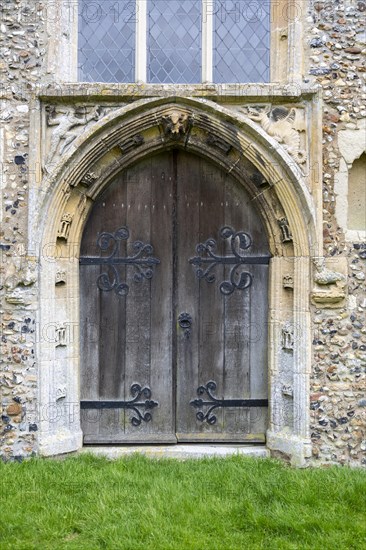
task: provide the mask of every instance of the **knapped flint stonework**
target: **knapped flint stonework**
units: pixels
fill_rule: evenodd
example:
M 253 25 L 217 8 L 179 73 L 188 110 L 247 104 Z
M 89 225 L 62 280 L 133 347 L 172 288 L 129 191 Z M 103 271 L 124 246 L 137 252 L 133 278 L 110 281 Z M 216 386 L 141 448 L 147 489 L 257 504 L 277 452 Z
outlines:
M 334 187 L 341 159 L 338 143 L 339 131 L 356 130 L 366 118 L 366 68 L 365 1 L 332 1 L 310 0 L 305 21 L 304 45 L 306 66 L 304 81 L 319 84 L 323 91 L 323 230 L 325 258 L 346 261 L 348 273 L 345 279 L 344 300 L 329 307 L 329 302 L 312 302 L 311 330 L 313 339 L 310 402 L 312 457 L 306 460 L 310 464 L 335 463 L 359 465 L 366 464 L 366 322 L 365 271 L 366 243 L 358 241 L 348 241 L 335 216 L 337 198 Z M 0 364 L 0 455 L 5 459 L 19 460 L 38 453 L 39 418 L 54 415 L 56 406 L 67 408 L 68 387 L 59 363 L 55 365 L 55 375 L 60 377 L 48 406 L 39 407 L 39 359 L 34 351 L 40 339 L 56 347 L 59 353 L 67 349 L 70 327 L 64 327 L 57 344 L 55 333 L 56 326 L 38 326 L 35 320 L 38 306 L 39 278 L 38 260 L 35 251 L 28 247 L 28 229 L 34 217 L 28 208 L 30 200 L 28 189 L 30 176 L 42 173 L 46 167 L 29 165 L 29 156 L 35 143 L 29 143 L 30 119 L 34 114 L 34 102 L 39 86 L 54 81 L 46 57 L 50 38 L 47 34 L 44 5 L 40 2 L 22 2 L 18 0 L 9 0 L 1 4 L 1 50 L 0 71 L 2 79 L 0 118 L 2 147 L 1 157 L 0 302 L 1 331 Z M 88 110 L 81 114 L 73 104 L 77 128 L 83 115 L 90 127 L 101 118 L 100 106 L 102 102 L 99 94 Z M 56 265 L 52 284 L 62 293 L 68 284 L 62 265 Z M 49 157 L 43 159 L 52 165 L 59 160 L 58 148 L 66 144 L 56 143 L 56 137 L 52 144 L 48 139 Z M 287 402 L 295 395 L 291 382 L 283 384 L 278 391 Z M 51 244 L 40 253 L 58 261 L 59 251 Z M 71 130 L 65 153 L 74 146 L 80 132 Z M 295 162 L 303 166 L 304 147 L 296 145 Z M 273 101 L 251 98 L 251 106 L 267 104 L 275 108 Z M 81 186 L 85 189 L 96 184 L 92 176 Z M 291 111 L 279 111 L 283 121 Z M 253 124 L 261 125 L 258 116 L 254 114 Z M 334 267 L 326 266 L 334 272 L 341 272 L 335 263 Z M 56 123 L 57 113 L 53 110 L 52 121 Z M 105 113 L 115 107 L 105 106 Z M 283 98 L 276 108 L 284 105 Z
M 366 68 L 365 64 L 366 42 L 365 25 L 366 1 L 347 2 L 315 1 L 310 5 L 307 32 L 308 51 L 307 66 L 308 78 L 315 78 L 323 90 L 323 218 L 324 256 L 341 257 L 348 259 L 348 300 L 341 308 L 334 311 L 314 308 L 312 319 L 314 352 L 311 379 L 311 435 L 313 446 L 313 456 L 316 462 L 353 463 L 366 465 L 366 325 L 365 272 L 366 242 L 345 242 L 344 232 L 339 226 L 335 217 L 336 196 L 334 190 L 335 177 L 339 169 L 340 155 L 338 144 L 338 135 L 342 130 L 355 128 L 366 116 L 365 104 L 366 96 Z M 365 135 L 361 131 L 358 139 L 366 141 Z

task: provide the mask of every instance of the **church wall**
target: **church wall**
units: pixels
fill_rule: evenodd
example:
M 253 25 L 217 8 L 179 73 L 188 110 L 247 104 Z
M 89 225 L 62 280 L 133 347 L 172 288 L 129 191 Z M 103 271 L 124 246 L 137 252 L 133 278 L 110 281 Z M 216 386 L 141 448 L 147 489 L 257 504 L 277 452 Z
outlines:
M 366 150 L 365 110 L 366 90 L 366 68 L 365 63 L 366 43 L 365 24 L 366 2 L 317 1 L 312 3 L 307 27 L 307 78 L 315 80 L 323 89 L 323 220 L 324 255 L 335 258 L 342 257 L 348 260 L 348 301 L 342 309 L 313 309 L 313 338 L 314 350 L 311 380 L 311 431 L 314 462 L 366 463 L 366 381 L 365 376 L 366 354 L 366 300 L 365 296 L 366 224 L 366 174 L 359 171 L 358 198 L 363 204 L 363 232 L 361 223 L 358 231 L 347 228 L 348 190 L 348 181 L 353 162 Z M 338 184 L 343 177 L 343 185 Z
M 323 244 L 328 266 L 339 272 L 342 264 L 347 274 L 346 300 L 332 303 L 329 297 L 326 304 L 312 300 L 311 328 L 313 341 L 310 400 L 312 455 L 307 461 L 313 464 L 334 463 L 359 465 L 366 464 L 366 384 L 365 263 L 366 255 L 365 228 L 348 227 L 349 213 L 348 186 L 353 177 L 362 178 L 362 170 L 355 170 L 356 177 L 349 174 L 366 147 L 365 127 L 366 71 L 365 64 L 366 42 L 365 25 L 366 1 L 311 1 L 311 3 L 299 2 L 300 10 L 304 15 L 304 84 L 317 83 L 322 88 L 323 138 Z M 1 186 L 0 207 L 0 305 L 1 327 L 0 368 L 0 454 L 6 459 L 20 459 L 38 453 L 39 420 L 41 415 L 52 415 L 52 411 L 39 407 L 38 371 L 41 359 L 36 354 L 37 342 L 51 338 L 47 327 L 38 326 L 36 320 L 39 275 L 36 251 L 28 247 L 28 226 L 33 224 L 29 209 L 29 179 L 39 177 L 40 167 L 29 161 L 36 144 L 30 142 L 30 120 L 37 117 L 38 103 L 30 100 L 36 97 L 39 86 L 53 81 L 49 31 L 52 13 L 45 8 L 48 2 L 9 0 L 1 3 L 1 51 L 0 70 L 2 79 L 0 121 Z M 365 201 L 366 186 L 365 175 L 363 181 L 352 185 L 360 194 L 360 201 Z

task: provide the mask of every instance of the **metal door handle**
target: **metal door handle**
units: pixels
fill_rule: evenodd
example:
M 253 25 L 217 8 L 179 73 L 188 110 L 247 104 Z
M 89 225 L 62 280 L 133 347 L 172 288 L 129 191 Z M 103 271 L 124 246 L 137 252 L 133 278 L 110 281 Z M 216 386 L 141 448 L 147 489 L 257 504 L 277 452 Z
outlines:
M 181 329 L 183 329 L 185 338 L 188 339 L 190 336 L 191 331 L 192 319 L 191 315 L 185 312 L 181 312 L 178 318 L 178 323 Z

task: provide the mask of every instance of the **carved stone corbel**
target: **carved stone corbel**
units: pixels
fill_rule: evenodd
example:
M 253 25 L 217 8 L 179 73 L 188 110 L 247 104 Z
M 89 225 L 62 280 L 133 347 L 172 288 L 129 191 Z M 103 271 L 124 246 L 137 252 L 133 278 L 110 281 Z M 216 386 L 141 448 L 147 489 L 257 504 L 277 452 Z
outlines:
M 188 136 L 193 124 L 193 119 L 188 113 L 184 113 L 180 111 L 173 110 L 169 114 L 162 116 L 161 121 L 162 126 L 165 137 L 170 138 L 168 139 L 178 140 L 185 136 L 188 137 Z
M 56 272 L 55 279 L 55 285 L 59 285 L 66 284 L 66 270 L 60 269 L 59 268 Z
M 313 304 L 319 307 L 327 307 L 332 308 L 343 307 L 345 303 L 346 293 L 345 289 L 347 280 L 345 275 L 337 271 L 328 269 L 325 264 L 325 258 L 320 257 L 313 260 L 315 269 L 314 278 L 314 286 L 311 297 Z
M 289 274 L 287 274 L 283 276 L 283 288 L 292 290 L 294 289 L 294 285 L 293 276 Z
M 228 155 L 232 148 L 231 144 L 212 134 L 208 134 L 206 141 L 207 144 L 218 149 L 226 155 Z
M 57 324 L 55 328 L 55 346 L 58 347 L 63 347 L 67 345 L 66 323 L 60 323 L 62 324 Z
M 278 222 L 279 228 L 280 226 L 282 241 L 283 243 L 288 242 L 292 242 L 293 238 L 290 230 L 288 221 L 286 217 L 284 217 L 278 220 Z
M 293 397 L 293 387 L 290 385 L 283 385 L 282 388 L 282 395 L 289 397 Z
M 119 144 L 119 147 L 122 153 L 125 154 L 137 147 L 141 146 L 145 141 L 143 136 L 139 134 L 137 134 L 131 138 Z
M 56 402 L 60 400 L 65 398 L 67 395 L 67 390 L 66 386 L 59 386 L 56 390 Z
M 72 214 L 68 213 L 64 213 L 61 219 L 60 225 L 57 236 L 59 239 L 63 239 L 67 241 L 68 238 L 73 217 Z
M 80 181 L 80 184 L 85 187 L 88 188 L 98 179 L 98 176 L 93 172 L 87 172 L 82 178 Z
M 294 348 L 294 328 L 292 324 L 288 322 L 285 322 L 282 328 L 281 342 L 282 340 L 282 349 L 292 351 Z

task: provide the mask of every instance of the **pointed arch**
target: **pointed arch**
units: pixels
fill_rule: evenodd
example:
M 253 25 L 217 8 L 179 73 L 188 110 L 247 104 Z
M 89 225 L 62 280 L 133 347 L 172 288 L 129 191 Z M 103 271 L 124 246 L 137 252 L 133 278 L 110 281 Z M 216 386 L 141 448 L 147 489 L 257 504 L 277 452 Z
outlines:
M 294 461 L 302 462 L 309 451 L 309 381 L 311 344 L 309 307 L 310 281 L 310 257 L 319 254 L 321 223 L 300 168 L 282 147 L 256 124 L 242 114 L 203 98 L 161 97 L 140 100 L 112 111 L 79 136 L 31 195 L 31 213 L 33 220 L 29 227 L 29 247 L 36 251 L 40 263 L 39 324 L 42 328 L 38 344 L 40 401 L 40 410 L 52 410 L 60 405 L 57 399 L 58 378 L 66 381 L 67 394 L 56 422 L 41 413 L 40 432 L 40 449 L 43 454 L 64 453 L 81 447 L 79 411 L 79 318 L 78 257 L 83 228 L 93 202 L 118 172 L 147 155 L 163 150 L 177 147 L 209 159 L 232 175 L 247 191 L 265 225 L 272 256 L 269 295 L 270 302 L 269 321 L 270 423 L 268 446 L 292 454 Z M 283 352 L 281 340 L 284 323 L 293 325 L 293 350 L 290 358 Z M 293 277 L 293 296 L 283 289 L 283 276 Z M 292 391 L 283 393 L 284 380 L 282 371 L 285 364 L 289 371 L 286 376 Z M 66 343 L 58 340 L 60 330 L 65 327 L 68 334 Z M 61 278 L 65 284 L 56 282 Z

